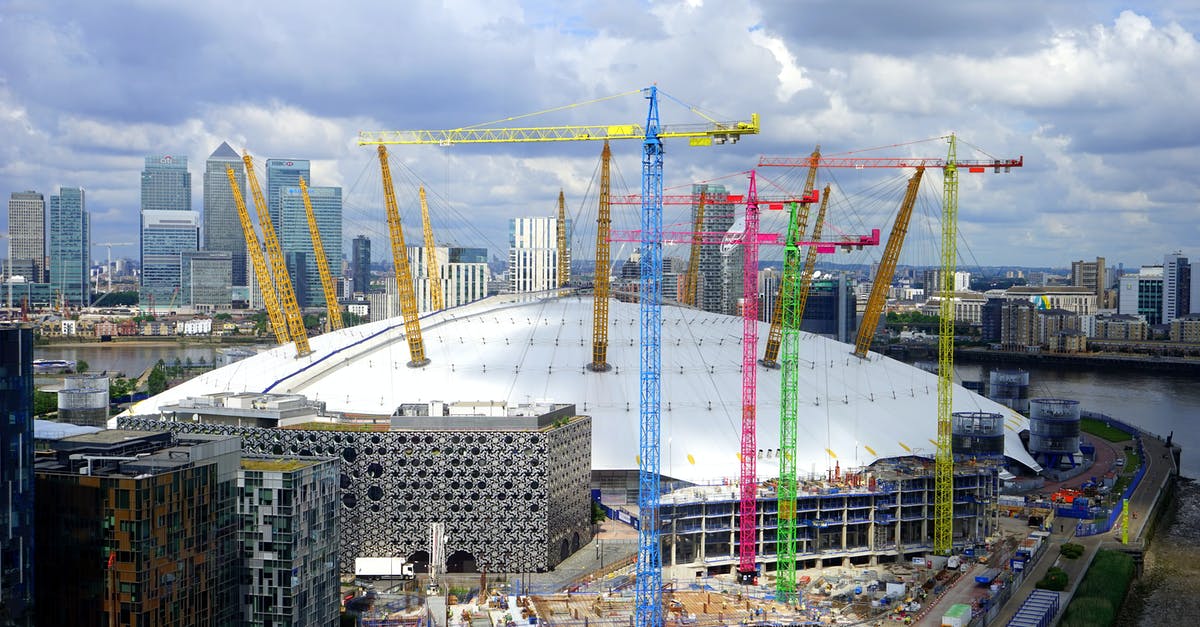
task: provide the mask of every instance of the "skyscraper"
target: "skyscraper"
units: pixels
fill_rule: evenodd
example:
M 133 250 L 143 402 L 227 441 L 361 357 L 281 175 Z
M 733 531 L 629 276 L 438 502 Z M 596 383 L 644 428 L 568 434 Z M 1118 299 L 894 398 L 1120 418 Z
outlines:
M 1178 251 L 1164 256 L 1163 269 L 1163 283 L 1161 324 L 1168 324 L 1172 321 L 1189 313 L 1191 296 L 1190 291 L 1190 267 L 1189 260 Z
M 444 308 L 454 307 L 487 297 L 488 284 L 487 251 L 483 248 L 436 247 L 435 251 L 442 290 Z M 430 281 L 427 268 L 427 255 L 425 247 L 408 247 L 408 258 L 413 278 L 414 290 L 419 312 L 425 313 L 433 310 Z
M 141 279 L 140 302 L 148 304 L 152 296 L 157 307 L 168 304 L 181 288 L 181 254 L 187 251 L 196 251 L 199 247 L 199 216 L 193 211 L 145 210 L 141 212 L 141 225 L 140 242 L 142 275 Z
M 557 217 L 525 217 L 509 219 L 509 290 L 513 293 L 533 292 L 558 288 Z M 571 232 L 569 219 L 565 230 Z
M 360 235 L 353 239 L 351 273 L 353 284 L 352 293 L 368 293 L 370 285 L 371 240 L 364 235 Z
M 704 311 L 733 315 L 737 314 L 737 301 L 742 297 L 743 249 L 739 245 L 724 253 L 720 244 L 700 246 L 697 281 L 699 289 L 696 306 Z M 697 198 L 702 193 L 706 195 L 705 213 L 700 231 L 708 233 L 723 233 L 728 231 L 734 222 L 735 207 L 728 202 L 728 190 L 724 185 L 694 184 L 691 191 Z M 690 223 L 694 224 L 698 206 L 693 206 Z
M 181 290 L 179 302 L 198 311 L 211 311 L 231 309 L 232 293 L 230 281 L 231 273 L 231 254 L 223 251 L 183 251 L 181 255 Z
M 310 162 L 306 160 L 280 159 L 267 159 L 266 164 L 266 187 L 264 191 L 269 213 L 273 226 L 277 233 L 281 230 L 281 191 L 286 188 L 298 188 L 300 177 L 303 177 L 308 184 L 312 184 L 310 169 Z
M 203 250 L 228 252 L 232 260 L 232 273 L 230 284 L 234 286 L 247 286 L 247 254 L 245 238 L 237 212 L 236 206 L 226 171 L 227 167 L 232 168 L 243 198 L 247 198 L 244 163 L 228 143 L 224 142 L 208 157 L 204 177 Z
M 146 157 L 141 182 L 141 211 L 190 211 L 192 207 L 191 196 L 191 179 L 186 156 L 152 155 Z
M 278 233 L 281 249 L 286 261 L 298 302 L 301 307 L 320 307 L 325 305 L 325 299 L 313 251 L 313 246 L 307 220 L 307 214 L 300 187 L 283 187 L 278 194 L 281 212 L 281 227 Z M 340 268 L 342 245 L 342 189 L 338 187 L 322 187 L 308 186 L 308 193 L 331 274 Z
M 34 529 L 33 420 L 34 374 L 32 365 L 33 335 L 31 328 L 4 323 L 0 325 L 0 443 L 0 516 L 0 572 L 0 595 L 4 617 L 16 625 L 30 625 L 34 586 L 33 556 L 34 552 Z
M 85 306 L 90 304 L 91 288 L 89 279 L 90 253 L 90 217 L 86 209 L 84 190 L 78 187 L 60 187 L 59 194 L 51 196 L 49 228 L 50 256 L 49 266 L 51 287 L 57 298 L 60 294 L 70 306 Z
M 29 282 L 42 282 L 46 279 L 45 274 L 46 251 L 45 238 L 46 207 L 43 195 L 34 191 L 12 192 L 8 205 L 9 215 L 9 243 L 13 268 L 5 268 L 5 276 L 23 276 Z

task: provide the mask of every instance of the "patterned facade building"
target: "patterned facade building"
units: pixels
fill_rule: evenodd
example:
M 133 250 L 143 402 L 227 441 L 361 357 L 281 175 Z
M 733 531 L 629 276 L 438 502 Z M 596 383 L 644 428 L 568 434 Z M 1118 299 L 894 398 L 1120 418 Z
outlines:
M 234 416 L 220 417 L 202 411 L 201 422 L 192 421 L 189 409 L 180 414 L 120 418 L 122 428 L 167 429 L 176 433 L 202 433 L 240 436 L 248 453 L 340 457 L 339 506 L 341 533 L 339 555 L 342 573 L 352 572 L 356 557 L 402 557 L 419 564 L 428 562 L 429 522 L 444 522 L 448 539 L 446 553 L 449 571 L 481 569 L 490 572 L 542 572 L 552 568 L 591 539 L 591 509 L 588 489 L 591 463 L 591 419 L 576 415 L 574 405 L 512 413 L 492 404 L 421 403 L 402 406 L 389 424 L 380 424 L 377 431 L 363 431 L 352 425 L 341 431 L 324 422 L 319 429 L 296 423 L 282 428 L 236 426 L 247 422 Z
M 241 605 L 238 591 L 235 484 L 241 451 L 236 438 L 199 435 L 175 439 L 167 432 L 108 430 L 57 440 L 54 457 L 40 460 L 36 465 L 37 527 L 51 541 L 37 544 L 37 563 L 54 566 L 40 569 L 36 580 L 38 625 L 178 624 L 180 617 L 188 617 L 188 624 L 232 624 Z
M 242 458 L 237 480 L 240 496 L 237 507 L 239 520 L 238 540 L 244 560 L 241 567 L 242 596 L 241 615 L 245 625 L 289 625 L 293 627 L 337 626 L 338 622 L 339 574 L 338 561 L 339 531 L 336 523 L 338 499 L 338 464 L 333 458 L 288 459 L 267 457 Z

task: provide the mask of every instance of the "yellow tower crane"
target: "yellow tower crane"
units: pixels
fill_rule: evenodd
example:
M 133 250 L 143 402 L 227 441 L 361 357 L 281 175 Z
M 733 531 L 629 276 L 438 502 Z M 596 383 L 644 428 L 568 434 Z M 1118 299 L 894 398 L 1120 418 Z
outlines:
M 300 176 L 299 184 L 306 212 L 307 222 L 312 243 L 313 252 L 323 290 L 329 322 L 330 329 L 335 331 L 343 328 L 343 320 L 334 285 L 318 226 L 305 179 Z
M 610 250 L 609 235 L 611 228 L 611 151 L 609 142 L 605 140 L 601 157 L 601 173 L 597 225 L 596 256 L 593 303 L 593 336 L 592 361 L 588 366 L 592 371 L 603 372 L 612 368 L 607 362 L 610 261 Z
M 703 237 L 703 225 L 706 206 L 706 192 L 702 191 L 700 196 L 694 221 L 688 268 L 684 280 L 684 291 L 683 298 L 684 304 L 691 306 L 697 306 L 697 292 L 699 284 L 699 260 Z
M 426 273 L 429 284 L 432 311 L 440 311 L 445 307 L 439 266 L 437 260 L 435 242 L 432 230 L 425 189 L 422 185 L 419 189 L 419 195 L 421 210 L 425 253 L 426 251 Z
M 268 258 L 271 265 L 271 274 L 277 286 L 290 337 L 296 344 L 298 357 L 304 357 L 311 353 L 301 313 L 278 240 L 276 236 L 265 200 L 253 169 L 252 159 L 248 153 L 243 156 L 247 181 L 250 187 L 266 245 Z
M 560 189 L 558 200 L 557 227 L 557 283 L 558 287 L 563 287 L 567 285 L 569 278 L 569 261 L 567 253 L 567 240 L 565 210 L 565 201 L 564 192 Z
M 273 333 L 278 344 L 285 344 L 290 341 L 286 321 L 278 301 L 276 293 L 257 235 L 250 218 L 234 170 L 227 166 L 226 173 L 229 181 L 250 256 L 255 277 L 258 282 Z
M 398 292 L 400 296 L 402 315 L 404 322 L 406 339 L 410 349 L 410 360 L 407 365 L 414 368 L 427 365 L 430 361 L 426 356 L 421 332 L 410 267 L 407 258 L 407 253 L 400 216 L 396 199 L 385 146 L 381 144 L 378 148 L 378 157 L 380 161 L 390 239 Z
M 779 368 L 778 358 L 782 336 L 782 310 L 784 298 L 784 283 L 781 279 L 778 294 L 775 300 L 767 342 L 763 358 L 759 363 L 770 368 Z M 810 197 L 815 185 L 820 156 L 820 146 L 818 145 L 810 157 L 810 161 L 802 198 Z M 802 238 L 807 225 L 808 214 L 810 207 L 810 203 L 801 203 L 797 217 L 798 225 L 797 236 Z
M 860 358 L 866 357 L 889 291 L 896 264 L 904 242 L 920 182 L 924 172 L 924 166 L 919 166 L 909 181 L 900 209 L 887 242 L 882 259 L 874 277 L 864 316 L 858 330 L 854 354 Z
M 800 279 L 799 299 L 797 309 L 797 327 L 802 323 L 803 318 L 814 277 L 815 265 L 818 253 L 818 247 L 810 245 L 807 250 L 804 267 Z M 817 243 L 821 240 L 823 225 L 829 201 L 831 188 L 828 184 L 824 189 L 821 202 L 813 229 L 811 240 Z

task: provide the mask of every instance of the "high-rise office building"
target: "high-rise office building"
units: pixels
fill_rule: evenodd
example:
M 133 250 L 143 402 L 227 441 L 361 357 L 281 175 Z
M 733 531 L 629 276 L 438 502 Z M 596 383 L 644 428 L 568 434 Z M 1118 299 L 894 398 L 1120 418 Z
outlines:
M 2 322 L 0 326 L 0 443 L 0 515 L 0 576 L 0 597 L 7 625 L 31 625 L 34 590 L 34 520 L 33 423 L 34 374 L 32 365 L 33 335 L 31 328 Z
M 1178 251 L 1164 256 L 1163 269 L 1162 311 L 1161 324 L 1167 324 L 1176 319 L 1189 314 L 1191 295 L 1191 270 L 1188 258 Z
M 944 273 L 941 269 L 926 269 L 922 273 L 925 295 L 930 296 L 941 292 Z M 962 271 L 955 271 L 953 283 L 955 292 L 961 292 L 969 290 L 970 286 L 970 272 Z
M 209 251 L 222 251 L 231 254 L 232 266 L 231 286 L 247 286 L 247 254 L 246 243 L 226 169 L 232 167 L 240 191 L 247 204 L 248 211 L 253 211 L 252 200 L 246 195 L 246 179 L 244 163 L 227 142 L 223 142 L 208 158 L 204 175 L 203 249 Z
M 533 292 L 558 288 L 558 276 L 557 217 L 525 217 L 509 219 L 509 290 L 513 293 Z M 571 221 L 566 220 L 566 232 L 571 233 Z
M 142 274 L 141 279 L 140 302 L 149 304 L 152 298 L 156 306 L 168 305 L 173 300 L 178 302 L 178 292 L 181 288 L 181 253 L 199 250 L 199 215 L 192 211 L 180 210 L 143 210 L 141 214 L 140 249 Z
M 1121 277 L 1119 290 L 1118 313 L 1122 314 L 1142 317 L 1150 325 L 1162 324 L 1164 281 L 1163 266 L 1142 266 L 1138 274 L 1126 274 Z
M 338 460 L 334 458 L 301 458 L 250 457 L 242 459 L 237 481 L 241 497 L 237 502 L 239 519 L 238 541 L 243 557 L 241 572 L 241 617 L 244 625 L 334 626 L 338 624 L 340 599 L 338 550 L 340 541 L 337 520 L 340 502 Z
M 36 466 L 36 525 L 52 542 L 36 543 L 37 563 L 54 566 L 36 569 L 36 599 L 38 625 L 70 625 L 235 624 L 242 608 L 239 573 L 237 476 L 241 458 L 241 440 L 237 437 L 206 435 L 173 436 L 170 432 L 107 430 L 56 440 L 53 455 L 38 459 Z
M 141 177 L 141 211 L 190 211 L 192 207 L 191 194 L 192 190 L 187 158 L 183 156 L 161 155 L 145 156 L 145 164 Z
M 742 297 L 743 251 L 741 245 L 731 247 L 726 250 L 719 244 L 705 244 L 700 247 L 698 266 L 698 293 L 695 306 L 705 311 L 733 315 L 737 314 L 737 302 Z M 705 193 L 705 212 L 700 231 L 708 233 L 725 233 L 734 225 L 735 208 L 728 200 L 728 190 L 724 185 L 704 184 L 694 184 L 691 193 L 697 197 Z M 694 224 L 699 205 L 692 207 L 690 223 Z
M 284 187 L 277 192 L 281 210 L 281 227 L 278 231 L 278 237 L 298 303 L 302 307 L 325 307 L 325 299 L 316 261 L 303 198 L 299 187 Z M 331 276 L 340 268 L 342 245 L 342 189 L 338 187 L 326 187 L 308 186 L 308 193 L 326 257 Z
M 232 302 L 232 287 L 230 282 L 232 271 L 232 258 L 230 253 L 222 251 L 185 251 L 181 253 L 181 287 L 180 303 L 197 311 L 217 311 L 230 309 Z
M 312 181 L 309 161 L 294 159 L 267 159 L 266 164 L 266 186 L 264 190 L 269 213 L 274 228 L 277 233 L 281 230 L 281 210 L 282 204 L 281 191 L 287 188 L 298 188 L 300 178 L 303 177 L 308 185 L 312 186 Z
M 488 284 L 487 251 L 483 248 L 435 247 L 435 253 L 441 282 L 444 308 L 454 307 L 487 297 Z M 432 298 L 426 251 L 425 247 L 408 247 L 408 257 L 413 277 L 414 289 L 419 311 L 423 313 L 433 310 Z
M 46 247 L 45 243 L 46 205 L 42 194 L 34 191 L 12 192 L 8 203 L 9 219 L 9 243 L 13 268 L 5 268 L 5 276 L 24 276 L 27 282 L 39 283 L 46 280 Z
M 370 286 L 371 240 L 363 234 L 354 238 L 352 245 L 352 260 L 350 270 L 353 283 L 352 292 L 358 294 L 365 294 L 369 292 Z
M 91 300 L 90 269 L 90 252 L 91 240 L 90 217 L 86 209 L 84 189 L 77 187 L 60 187 L 59 194 L 50 196 L 49 236 L 50 254 L 49 268 L 51 289 L 55 292 L 56 298 L 61 298 L 70 306 L 88 306 Z
M 766 268 L 758 272 L 757 285 L 759 301 L 758 310 L 758 320 L 770 323 L 779 293 L 781 278 L 781 272 L 773 268 Z
M 1104 294 L 1110 285 L 1107 272 L 1106 261 L 1104 257 L 1097 257 L 1094 262 L 1074 261 L 1071 266 L 1071 284 L 1075 286 L 1087 287 L 1093 289 L 1097 296 L 1097 302 L 1100 307 L 1104 299 Z

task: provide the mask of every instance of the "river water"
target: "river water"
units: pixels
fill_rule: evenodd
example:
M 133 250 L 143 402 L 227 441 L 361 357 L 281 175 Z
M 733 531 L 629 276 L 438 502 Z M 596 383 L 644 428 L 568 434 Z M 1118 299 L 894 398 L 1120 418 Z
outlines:
M 82 360 L 87 362 L 89 371 L 97 373 L 104 371 L 120 373 L 129 378 L 136 378 L 160 359 L 167 365 L 173 365 L 176 358 L 185 363 L 190 358 L 194 364 L 199 364 L 202 358 L 206 364 L 212 364 L 217 354 L 215 347 L 205 346 L 181 347 L 173 344 L 151 345 L 140 345 L 132 343 L 106 344 L 108 343 L 70 347 L 46 346 L 35 347 L 34 359 L 62 359 L 76 361 Z

